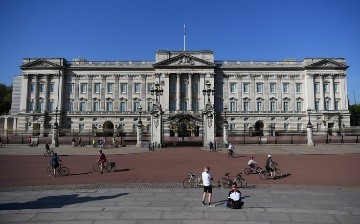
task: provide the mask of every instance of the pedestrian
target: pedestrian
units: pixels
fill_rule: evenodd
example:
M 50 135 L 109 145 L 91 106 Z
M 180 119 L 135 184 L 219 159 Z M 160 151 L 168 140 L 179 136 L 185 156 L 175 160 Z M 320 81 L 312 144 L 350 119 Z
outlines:
M 210 152 L 213 151 L 213 142 L 210 141 L 209 144 L 209 148 Z
M 72 141 L 72 147 L 75 147 L 75 138 L 73 136 Z
M 204 188 L 202 200 L 202 204 L 204 207 L 205 203 L 205 199 L 207 194 L 208 194 L 208 199 L 209 207 L 211 207 L 215 205 L 211 204 L 212 194 L 212 189 L 211 180 L 213 180 L 213 177 L 210 175 L 209 170 L 210 172 L 210 167 L 206 166 L 204 169 L 204 172 L 202 172 L 202 179 Z
M 93 148 L 97 147 L 96 146 L 96 142 L 94 138 L 92 142 Z
M 112 139 L 112 144 L 113 148 L 116 148 L 116 138 L 114 136 Z
M 81 137 L 79 137 L 78 140 L 78 147 L 81 147 Z
M 230 208 L 235 209 L 240 209 L 244 204 L 243 200 L 242 202 L 241 199 L 241 192 L 237 189 L 237 185 L 235 183 L 233 186 L 232 184 L 232 189 L 230 190 L 228 194 L 228 198 L 226 203 L 225 205 Z

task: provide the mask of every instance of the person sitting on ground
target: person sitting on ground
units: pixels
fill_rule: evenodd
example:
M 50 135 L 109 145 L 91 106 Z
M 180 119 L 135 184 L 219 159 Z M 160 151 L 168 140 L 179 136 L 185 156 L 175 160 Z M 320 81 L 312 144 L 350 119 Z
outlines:
M 56 177 L 56 170 L 59 166 L 60 165 L 60 161 L 61 161 L 57 154 L 58 153 L 55 153 L 50 162 L 49 167 L 51 166 L 52 167 L 54 176 Z
M 235 183 L 233 186 L 232 184 L 232 189 L 230 190 L 228 195 L 228 199 L 226 203 L 226 206 L 233 209 L 241 209 L 245 202 L 241 201 L 241 192 L 237 189 L 237 185 Z
M 256 164 L 257 166 L 257 162 L 255 162 L 254 157 L 250 157 L 252 158 L 248 161 L 248 165 L 253 171 L 255 167 Z

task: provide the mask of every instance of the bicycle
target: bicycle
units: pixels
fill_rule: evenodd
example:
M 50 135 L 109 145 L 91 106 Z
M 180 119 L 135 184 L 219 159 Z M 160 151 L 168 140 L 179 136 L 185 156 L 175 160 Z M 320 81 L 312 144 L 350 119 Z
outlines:
M 105 161 L 103 164 L 103 171 L 110 172 L 114 172 L 115 170 L 116 163 L 114 162 Z M 101 164 L 101 162 L 96 162 L 93 166 L 93 171 L 96 172 L 101 172 L 100 166 Z
M 49 149 L 46 149 L 45 153 L 44 151 L 44 156 L 47 157 L 53 156 L 54 154 L 53 148 Z
M 235 185 L 240 188 L 244 188 L 247 187 L 247 181 L 242 177 L 242 173 L 238 173 L 234 179 L 230 178 L 229 174 L 231 173 L 227 173 L 226 172 L 225 177 L 221 178 L 218 182 L 218 187 L 221 188 L 230 188 L 233 184 L 237 184 Z
M 228 158 L 232 157 L 233 159 L 235 156 L 234 150 L 229 150 L 228 148 L 227 154 Z
M 188 177 L 184 179 L 183 183 L 183 187 L 186 188 L 191 188 L 198 187 L 202 186 L 202 180 L 199 176 L 199 178 L 195 178 L 196 175 L 193 173 L 189 171 L 188 173 L 187 171 L 187 175 Z
M 62 163 L 60 163 L 58 168 L 56 168 L 56 174 L 59 174 L 61 176 L 68 176 L 69 174 L 69 170 L 68 168 L 63 166 Z M 47 166 L 49 167 L 46 170 L 47 174 L 50 176 L 54 176 L 53 168 L 51 166 Z
M 254 168 L 252 168 L 248 167 L 244 169 L 244 173 L 247 175 L 254 174 L 259 174 L 263 169 L 260 167 L 256 165 Z
M 262 180 L 274 179 L 281 178 L 283 174 L 282 175 L 282 171 L 278 168 L 277 169 L 277 165 L 274 165 L 273 168 L 275 175 L 274 177 L 271 177 L 271 172 L 268 172 L 264 167 L 259 173 L 259 175 Z

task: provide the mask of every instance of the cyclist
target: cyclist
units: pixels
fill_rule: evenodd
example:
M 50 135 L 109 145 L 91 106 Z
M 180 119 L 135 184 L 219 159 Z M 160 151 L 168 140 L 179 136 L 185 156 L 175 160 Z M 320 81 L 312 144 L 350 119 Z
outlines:
M 100 155 L 100 156 L 97 162 L 100 163 L 100 174 L 104 173 L 103 172 L 104 164 L 106 161 L 106 157 L 104 153 L 103 154 L 102 150 L 99 151 Z
M 50 151 L 50 147 L 48 142 L 46 142 L 45 149 L 46 147 L 46 151 Z
M 267 159 L 265 167 L 267 172 L 270 172 L 270 178 L 274 178 L 275 174 L 274 173 L 274 165 L 278 165 L 277 163 L 272 160 L 272 156 L 269 154 Z
M 226 206 L 233 209 L 240 209 L 244 204 L 243 200 L 242 202 L 241 199 L 241 192 L 237 189 L 237 185 L 235 183 L 233 186 L 232 184 L 232 189 L 230 190 L 228 195 L 228 199 L 226 203 Z
M 56 177 L 56 170 L 59 166 L 60 165 L 60 161 L 61 161 L 57 154 L 58 153 L 55 153 L 51 160 L 49 164 L 49 168 L 50 166 L 52 167 L 54 176 Z
M 250 170 L 251 168 L 254 172 L 255 166 L 256 165 L 259 163 L 255 162 L 254 157 L 250 157 L 252 158 L 248 161 L 248 165 L 250 168 Z
M 234 153 L 234 150 L 233 152 L 234 148 L 232 144 L 233 143 L 229 143 L 228 149 L 228 153 L 233 157 Z
M 204 189 L 203 195 L 202 200 L 203 198 L 202 204 L 204 207 L 205 203 L 205 198 L 207 193 L 208 193 L 208 197 L 209 207 L 215 206 L 211 204 L 212 193 L 212 189 L 211 180 L 213 180 L 212 176 L 209 173 L 210 168 L 207 165 L 204 169 L 204 172 L 202 174 L 202 178 Z

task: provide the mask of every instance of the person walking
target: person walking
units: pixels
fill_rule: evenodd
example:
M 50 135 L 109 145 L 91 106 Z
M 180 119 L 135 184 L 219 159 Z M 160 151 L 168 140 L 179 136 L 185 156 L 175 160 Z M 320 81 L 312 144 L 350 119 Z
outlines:
M 204 169 L 204 172 L 202 172 L 202 178 L 204 190 L 203 189 L 202 203 L 203 207 L 205 204 L 205 200 L 207 193 L 208 195 L 208 199 L 209 207 L 211 207 L 215 205 L 211 204 L 212 194 L 212 189 L 211 180 L 213 180 L 213 177 L 210 175 L 209 170 L 210 172 L 210 167 L 206 166 Z

